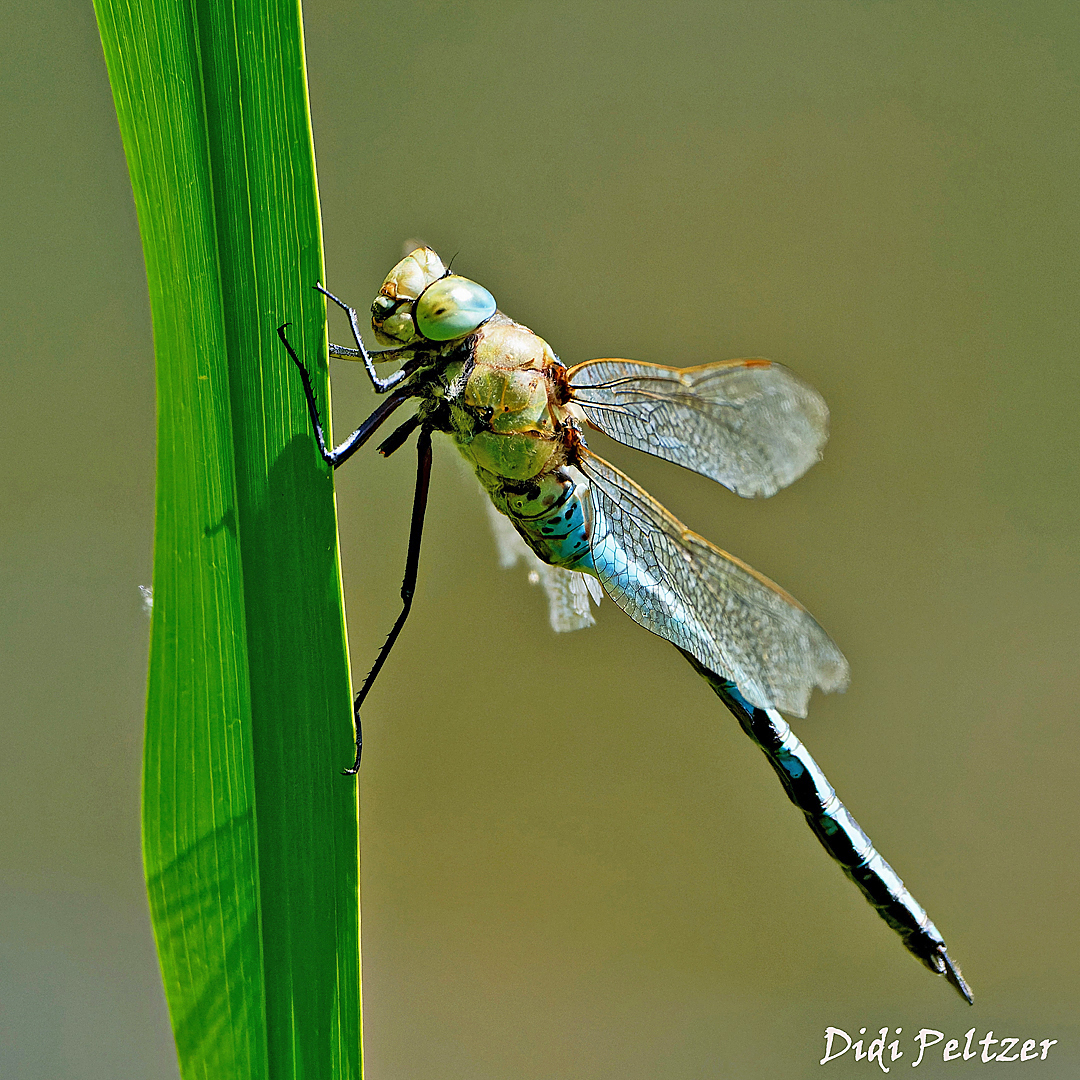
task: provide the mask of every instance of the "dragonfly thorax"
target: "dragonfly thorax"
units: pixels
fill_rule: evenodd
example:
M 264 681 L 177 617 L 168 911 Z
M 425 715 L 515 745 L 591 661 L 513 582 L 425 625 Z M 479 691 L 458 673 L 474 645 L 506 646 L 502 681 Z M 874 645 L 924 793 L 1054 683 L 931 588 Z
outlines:
M 566 457 L 565 410 L 559 403 L 558 384 L 552 374 L 563 369 L 548 343 L 531 331 L 498 313 L 470 339 L 470 358 L 462 372 L 463 383 L 460 393 L 449 395 L 449 431 L 462 453 L 475 469 L 489 492 L 496 482 L 527 480 L 562 464 Z

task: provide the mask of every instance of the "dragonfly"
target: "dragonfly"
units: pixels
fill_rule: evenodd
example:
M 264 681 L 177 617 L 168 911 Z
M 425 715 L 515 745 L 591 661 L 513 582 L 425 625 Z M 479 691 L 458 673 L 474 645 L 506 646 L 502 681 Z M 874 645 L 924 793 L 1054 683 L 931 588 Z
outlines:
M 338 446 L 327 445 L 308 369 L 287 340 L 285 323 L 277 332 L 300 376 L 317 450 L 331 470 L 346 462 L 407 402 L 417 406 L 376 448 L 387 457 L 418 432 L 416 477 L 400 612 L 353 702 L 356 755 L 347 775 L 358 772 L 362 753 L 361 708 L 409 617 L 415 591 L 432 464 L 432 435 L 446 433 L 473 469 L 493 506 L 549 575 L 569 614 L 562 629 L 588 622 L 588 598 L 606 594 L 636 622 L 675 645 L 761 750 L 819 841 L 914 956 L 972 1003 L 972 993 L 932 921 L 852 816 L 781 713 L 805 717 L 812 690 L 842 691 L 850 673 L 843 654 L 811 614 L 779 585 L 689 529 L 618 468 L 588 450 L 586 432 L 598 429 L 618 442 L 705 475 L 744 498 L 766 498 L 794 481 L 819 459 L 828 434 L 828 409 L 820 394 L 786 367 L 763 359 L 735 359 L 682 369 L 618 358 L 593 359 L 568 368 L 543 338 L 498 310 L 493 294 L 478 283 L 452 272 L 432 249 L 419 246 L 389 271 L 371 307 L 371 325 L 381 351 L 364 345 L 357 310 L 318 285 L 314 287 L 348 316 L 355 346 L 329 345 L 329 356 L 361 362 L 382 403 Z M 398 365 L 383 377 L 377 366 Z

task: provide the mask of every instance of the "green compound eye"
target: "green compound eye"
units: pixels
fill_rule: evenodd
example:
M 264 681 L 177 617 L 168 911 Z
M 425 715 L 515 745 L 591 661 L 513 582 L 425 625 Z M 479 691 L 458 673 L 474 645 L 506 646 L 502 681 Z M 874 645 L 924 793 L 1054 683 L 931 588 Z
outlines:
M 472 333 L 496 312 L 496 303 L 492 295 L 480 285 L 468 279 L 450 274 L 431 284 L 422 294 L 416 304 L 414 314 L 418 330 L 427 339 L 433 341 L 448 341 Z

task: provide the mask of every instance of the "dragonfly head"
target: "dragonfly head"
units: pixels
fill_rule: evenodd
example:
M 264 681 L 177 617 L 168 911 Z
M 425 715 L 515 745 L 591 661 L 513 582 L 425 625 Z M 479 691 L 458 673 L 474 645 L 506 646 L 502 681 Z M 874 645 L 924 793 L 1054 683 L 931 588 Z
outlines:
M 496 304 L 490 293 L 476 282 L 448 272 L 439 256 L 431 248 L 417 248 L 397 264 L 386 278 L 372 306 L 372 325 L 379 344 L 391 346 L 409 346 L 426 341 L 440 343 L 454 340 L 474 332 L 495 313 Z

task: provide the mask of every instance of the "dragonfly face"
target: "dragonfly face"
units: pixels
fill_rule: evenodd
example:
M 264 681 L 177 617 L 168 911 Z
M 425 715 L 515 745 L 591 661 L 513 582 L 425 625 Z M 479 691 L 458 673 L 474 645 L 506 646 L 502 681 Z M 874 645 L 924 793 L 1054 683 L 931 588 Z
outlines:
M 599 585 L 633 620 L 679 648 L 765 754 L 820 841 L 916 956 L 970 1001 L 970 992 L 927 915 L 855 822 L 777 709 L 805 717 L 812 689 L 843 690 L 848 682 L 848 663 L 833 641 L 802 605 L 772 581 L 688 529 L 620 470 L 588 451 L 583 428 L 599 429 L 617 441 L 706 475 L 744 497 L 768 497 L 800 476 L 818 460 L 827 437 L 828 411 L 820 395 L 786 368 L 759 358 L 731 360 L 682 369 L 614 358 L 590 360 L 567 369 L 543 338 L 499 312 L 490 293 L 475 282 L 449 273 L 434 251 L 420 247 L 393 267 L 372 306 L 372 324 L 379 342 L 398 347 L 385 357 L 402 362 L 399 372 L 380 380 L 360 337 L 355 311 L 328 293 L 350 316 L 357 349 L 330 346 L 331 355 L 362 360 L 377 391 L 389 395 L 369 419 L 336 449 L 326 448 L 308 373 L 279 328 L 279 334 L 300 370 L 315 434 L 323 458 L 334 468 L 353 454 L 398 406 L 415 399 L 418 411 L 379 447 L 389 455 L 419 428 L 417 485 L 400 615 L 354 703 L 358 769 L 360 757 L 359 709 L 405 621 L 415 587 L 434 430 L 448 434 L 471 465 L 494 505 L 533 553 L 580 598 Z
M 449 274 L 438 255 L 429 248 L 419 248 L 399 262 L 386 278 L 372 306 L 372 325 L 379 343 L 390 346 L 412 346 L 426 342 L 441 343 L 458 339 L 474 332 L 496 312 L 496 304 L 490 293 L 477 283 L 461 276 Z

